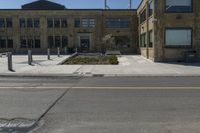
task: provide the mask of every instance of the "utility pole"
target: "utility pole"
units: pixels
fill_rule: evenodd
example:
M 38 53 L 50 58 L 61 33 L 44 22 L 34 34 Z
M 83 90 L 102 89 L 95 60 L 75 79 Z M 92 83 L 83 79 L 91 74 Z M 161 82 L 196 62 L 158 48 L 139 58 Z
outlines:
M 107 3 L 107 0 L 104 0 L 104 4 L 105 8 L 104 6 L 105 9 L 110 9 L 110 8 Z
M 132 9 L 132 0 L 129 0 L 129 8 Z

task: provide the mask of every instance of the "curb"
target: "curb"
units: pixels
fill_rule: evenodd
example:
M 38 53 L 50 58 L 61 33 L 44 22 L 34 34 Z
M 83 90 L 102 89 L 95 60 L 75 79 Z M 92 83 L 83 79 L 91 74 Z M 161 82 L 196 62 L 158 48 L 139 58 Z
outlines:
M 15 74 L 10 74 L 6 73 L 8 74 L 0 74 L 0 77 L 62 77 L 60 78 L 65 77 L 200 77 L 200 74 L 193 74 L 195 75 L 191 74 L 25 74 L 21 73 Z

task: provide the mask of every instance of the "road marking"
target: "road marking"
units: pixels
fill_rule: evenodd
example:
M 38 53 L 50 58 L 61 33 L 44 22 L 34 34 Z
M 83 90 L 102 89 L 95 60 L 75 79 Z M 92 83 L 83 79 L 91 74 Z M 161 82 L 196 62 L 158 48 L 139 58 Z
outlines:
M 115 86 L 111 87 L 112 86 L 98 87 L 95 86 L 91 87 L 92 86 L 88 87 L 80 87 L 76 86 L 78 87 L 62 86 L 57 87 L 55 86 L 56 87 L 50 86 L 33 87 L 29 86 L 25 87 L 10 87 L 6 86 L 4 87 L 0 87 L 0 89 L 69 89 L 67 88 L 76 89 L 111 89 L 115 90 L 113 89 L 120 90 L 126 89 L 133 90 L 145 90 L 149 89 L 152 90 L 150 89 L 155 90 L 165 90 L 165 89 L 169 90 L 172 89 L 170 90 L 176 89 L 187 90 L 191 89 L 196 90 L 200 90 L 200 87 L 161 87 L 163 86 L 159 87 L 147 87 L 149 86 L 145 87 L 127 87 L 123 86 L 119 87 L 113 87 Z

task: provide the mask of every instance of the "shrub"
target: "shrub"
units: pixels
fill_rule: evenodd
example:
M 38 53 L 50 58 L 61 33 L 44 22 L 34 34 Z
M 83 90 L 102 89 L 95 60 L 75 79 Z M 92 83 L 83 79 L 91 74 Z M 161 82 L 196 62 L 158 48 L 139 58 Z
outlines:
M 119 63 L 118 60 L 117 56 L 113 56 L 115 55 L 109 57 L 109 63 L 115 65 L 117 65 Z

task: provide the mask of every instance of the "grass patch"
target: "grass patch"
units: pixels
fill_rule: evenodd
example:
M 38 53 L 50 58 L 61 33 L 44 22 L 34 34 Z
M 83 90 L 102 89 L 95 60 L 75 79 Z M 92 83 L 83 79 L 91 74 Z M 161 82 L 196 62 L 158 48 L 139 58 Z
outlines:
M 114 55 L 110 56 L 84 56 L 78 55 L 80 56 L 73 57 L 68 59 L 64 64 L 65 65 L 109 65 L 109 64 L 113 65 L 117 65 L 119 63 L 117 58 L 118 57 Z

